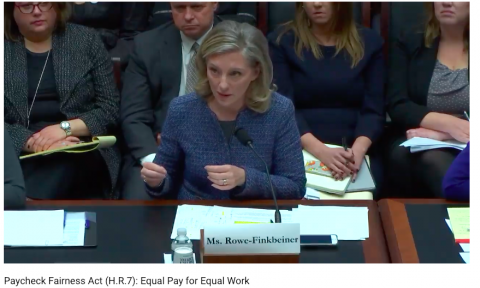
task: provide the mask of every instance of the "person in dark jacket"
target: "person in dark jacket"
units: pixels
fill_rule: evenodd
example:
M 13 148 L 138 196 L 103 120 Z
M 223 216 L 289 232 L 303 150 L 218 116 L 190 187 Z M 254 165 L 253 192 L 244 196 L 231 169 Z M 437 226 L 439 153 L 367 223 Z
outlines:
M 145 163 L 141 172 L 148 193 L 153 197 L 164 197 L 169 194 L 178 195 L 178 199 L 186 200 L 207 199 L 269 199 L 273 197 L 263 160 L 269 168 L 274 191 L 279 199 L 300 199 L 304 196 L 306 182 L 300 136 L 295 121 L 293 104 L 290 100 L 271 90 L 272 66 L 268 53 L 268 43 L 260 30 L 248 24 L 231 21 L 223 21 L 213 28 L 200 47 L 196 59 L 199 76 L 194 92 L 174 99 L 171 103 L 163 129 L 161 142 L 153 163 Z M 237 137 L 239 128 L 243 129 L 251 138 L 257 152 L 262 159 L 255 156 L 254 152 Z
M 4 209 L 17 209 L 25 207 L 26 198 L 25 185 L 22 170 L 10 136 L 6 129 L 4 129 Z
M 443 187 L 444 197 L 449 200 L 469 201 L 470 197 L 470 143 L 468 143 L 466 148 L 457 156 L 447 171 L 444 177 L 443 182 Z
M 120 58 L 122 67 L 126 67 L 130 53 L 133 47 L 133 38 L 137 35 L 147 30 L 149 17 L 151 15 L 154 3 L 150 2 L 75 2 L 70 20 L 73 23 L 95 28 L 100 35 L 106 48 L 113 58 Z
M 335 178 L 342 179 L 349 175 L 356 176 L 365 155 L 370 154 L 371 168 L 378 190 L 381 186 L 382 170 L 380 156 L 375 147 L 382 133 L 385 121 L 384 98 L 384 67 L 382 51 L 383 42 L 380 36 L 372 30 L 357 26 L 354 20 L 352 3 L 314 2 L 298 2 L 296 6 L 296 14 L 294 20 L 280 27 L 268 36 L 274 71 L 274 82 L 278 87 L 278 92 L 292 99 L 296 109 L 296 118 L 301 135 L 303 148 L 326 164 L 333 172 Z M 329 148 L 325 144 L 341 145 L 344 137 L 350 149 L 346 151 L 342 148 Z
M 64 2 L 5 2 L 4 81 L 5 127 L 11 136 L 17 156 L 30 153 L 50 150 L 90 140 L 95 136 L 114 135 L 118 128 L 119 98 L 114 79 L 112 62 L 97 33 L 93 29 L 67 22 L 69 15 L 69 4 Z M 57 153 L 46 156 L 28 158 L 21 161 L 28 199 L 84 199 L 92 196 L 110 199 L 117 199 L 116 184 L 120 167 L 120 150 L 115 146 L 80 154 L 68 153 Z
M 215 14 L 223 20 L 231 20 L 236 21 L 242 23 L 248 23 L 254 26 L 256 26 L 257 21 L 256 17 L 257 13 L 257 2 L 218 2 L 218 5 Z M 154 2 L 153 13 L 150 20 L 149 29 L 153 29 L 154 28 L 162 25 L 172 20 L 171 8 L 169 2 Z
M 416 153 L 410 153 L 409 148 L 398 146 L 403 142 L 414 137 L 421 137 L 439 140 L 457 140 L 464 143 L 469 142 L 469 122 L 464 115 L 469 113 L 469 74 L 468 70 L 469 48 L 469 2 L 430 2 L 425 4 L 428 17 L 426 28 L 422 33 L 414 32 L 401 35 L 395 44 L 390 65 L 388 89 L 388 112 L 392 120 L 391 134 L 388 145 L 388 176 L 389 188 L 387 197 L 443 197 L 442 180 L 449 167 L 459 152 L 454 149 L 437 149 Z
M 125 78 L 129 80 L 124 83 L 121 95 L 121 113 L 122 129 L 127 147 L 122 170 L 122 198 L 133 200 L 146 200 L 151 199 L 144 191 L 144 184 L 140 176 L 140 171 L 144 163 L 153 161 L 157 147 L 161 140 L 161 134 L 170 102 L 175 98 L 193 92 L 196 70 L 193 59 L 207 34 L 221 20 L 213 14 L 217 4 L 212 2 L 193 2 L 189 3 L 173 2 L 172 7 L 174 20 L 166 24 L 137 36 L 134 41 L 134 49 L 125 73 Z

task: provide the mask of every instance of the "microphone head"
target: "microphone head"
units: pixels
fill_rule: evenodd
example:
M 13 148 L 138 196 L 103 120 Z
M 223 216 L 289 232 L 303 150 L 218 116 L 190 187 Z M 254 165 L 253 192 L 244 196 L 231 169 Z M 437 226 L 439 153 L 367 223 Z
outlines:
M 246 146 L 253 143 L 253 141 L 248 134 L 246 130 L 240 127 L 236 129 L 234 134 L 235 136 L 239 141 L 241 143 Z

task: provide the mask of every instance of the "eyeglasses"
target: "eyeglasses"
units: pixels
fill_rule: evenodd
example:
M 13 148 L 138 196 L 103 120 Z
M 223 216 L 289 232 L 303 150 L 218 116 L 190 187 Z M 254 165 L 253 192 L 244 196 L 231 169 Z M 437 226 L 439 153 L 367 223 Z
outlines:
M 41 12 L 45 12 L 50 10 L 53 6 L 52 2 L 41 2 L 37 4 L 35 4 L 31 3 L 18 5 L 16 3 L 15 5 L 19 10 L 21 13 L 26 14 L 32 14 L 35 9 L 35 7 L 38 7 Z

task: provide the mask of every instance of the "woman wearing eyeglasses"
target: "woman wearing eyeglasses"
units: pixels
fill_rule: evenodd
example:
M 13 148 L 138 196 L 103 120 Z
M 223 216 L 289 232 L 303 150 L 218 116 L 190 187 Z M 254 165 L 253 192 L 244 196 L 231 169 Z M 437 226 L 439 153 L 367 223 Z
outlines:
M 119 105 L 119 97 L 114 82 L 112 65 L 107 52 L 95 31 L 85 27 L 66 23 L 70 13 L 70 4 L 62 2 L 12 2 L 4 4 L 5 11 L 4 46 L 4 80 L 5 126 L 11 136 L 17 157 L 22 154 L 49 150 L 78 143 L 82 137 L 89 138 L 96 136 L 113 134 L 117 124 Z M 21 161 L 28 198 L 39 199 L 66 199 L 91 197 L 117 198 L 114 192 L 120 164 L 120 154 L 118 148 L 114 147 L 81 154 L 59 153 L 46 156 L 34 157 Z

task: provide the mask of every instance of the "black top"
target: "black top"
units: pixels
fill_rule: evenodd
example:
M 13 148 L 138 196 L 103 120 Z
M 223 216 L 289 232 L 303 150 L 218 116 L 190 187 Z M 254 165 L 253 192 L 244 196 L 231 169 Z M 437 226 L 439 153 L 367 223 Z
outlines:
M 4 200 L 4 209 L 15 209 L 22 208 L 25 204 L 26 198 L 25 185 L 22 170 L 12 142 L 12 140 L 6 128 L 4 130 Z
M 233 134 L 234 134 L 236 125 L 236 121 L 219 121 L 221 127 L 223 131 L 224 135 L 228 142 L 230 141 Z
M 387 94 L 388 112 L 394 126 L 399 134 L 404 135 L 406 130 L 419 127 L 422 120 L 431 110 L 427 105 L 428 93 L 437 59 L 439 43 L 439 36 L 435 39 L 430 48 L 425 47 L 424 34 L 412 32 L 401 36 L 396 41 L 392 50 L 391 61 L 389 65 L 389 70 Z
M 29 130 L 34 131 L 38 131 L 50 125 L 57 124 L 66 119 L 66 118 L 60 111 L 60 103 L 56 87 L 52 53 L 50 53 L 46 67 L 38 89 L 30 116 L 30 123 Z M 34 53 L 27 50 L 28 88 L 28 109 L 30 109 L 41 75 L 44 66 L 47 59 L 48 52 L 44 53 Z
M 383 40 L 375 31 L 365 28 L 359 28 L 359 33 L 364 44 L 364 56 L 355 67 L 351 69 L 351 59 L 345 50 L 335 56 L 336 50 L 335 46 L 320 46 L 324 58 L 317 60 L 311 51 L 303 49 L 303 60 L 295 54 L 295 35 L 291 30 L 285 34 L 277 45 L 277 38 L 283 28 L 279 28 L 268 36 L 271 57 L 273 64 L 274 82 L 278 88 L 278 92 L 292 100 L 296 109 L 296 119 L 301 135 L 311 133 L 322 142 L 340 145 L 344 136 L 351 145 L 358 136 L 367 136 L 373 143 L 379 138 L 383 130 L 385 120 L 384 99 L 384 62 L 382 52 Z

